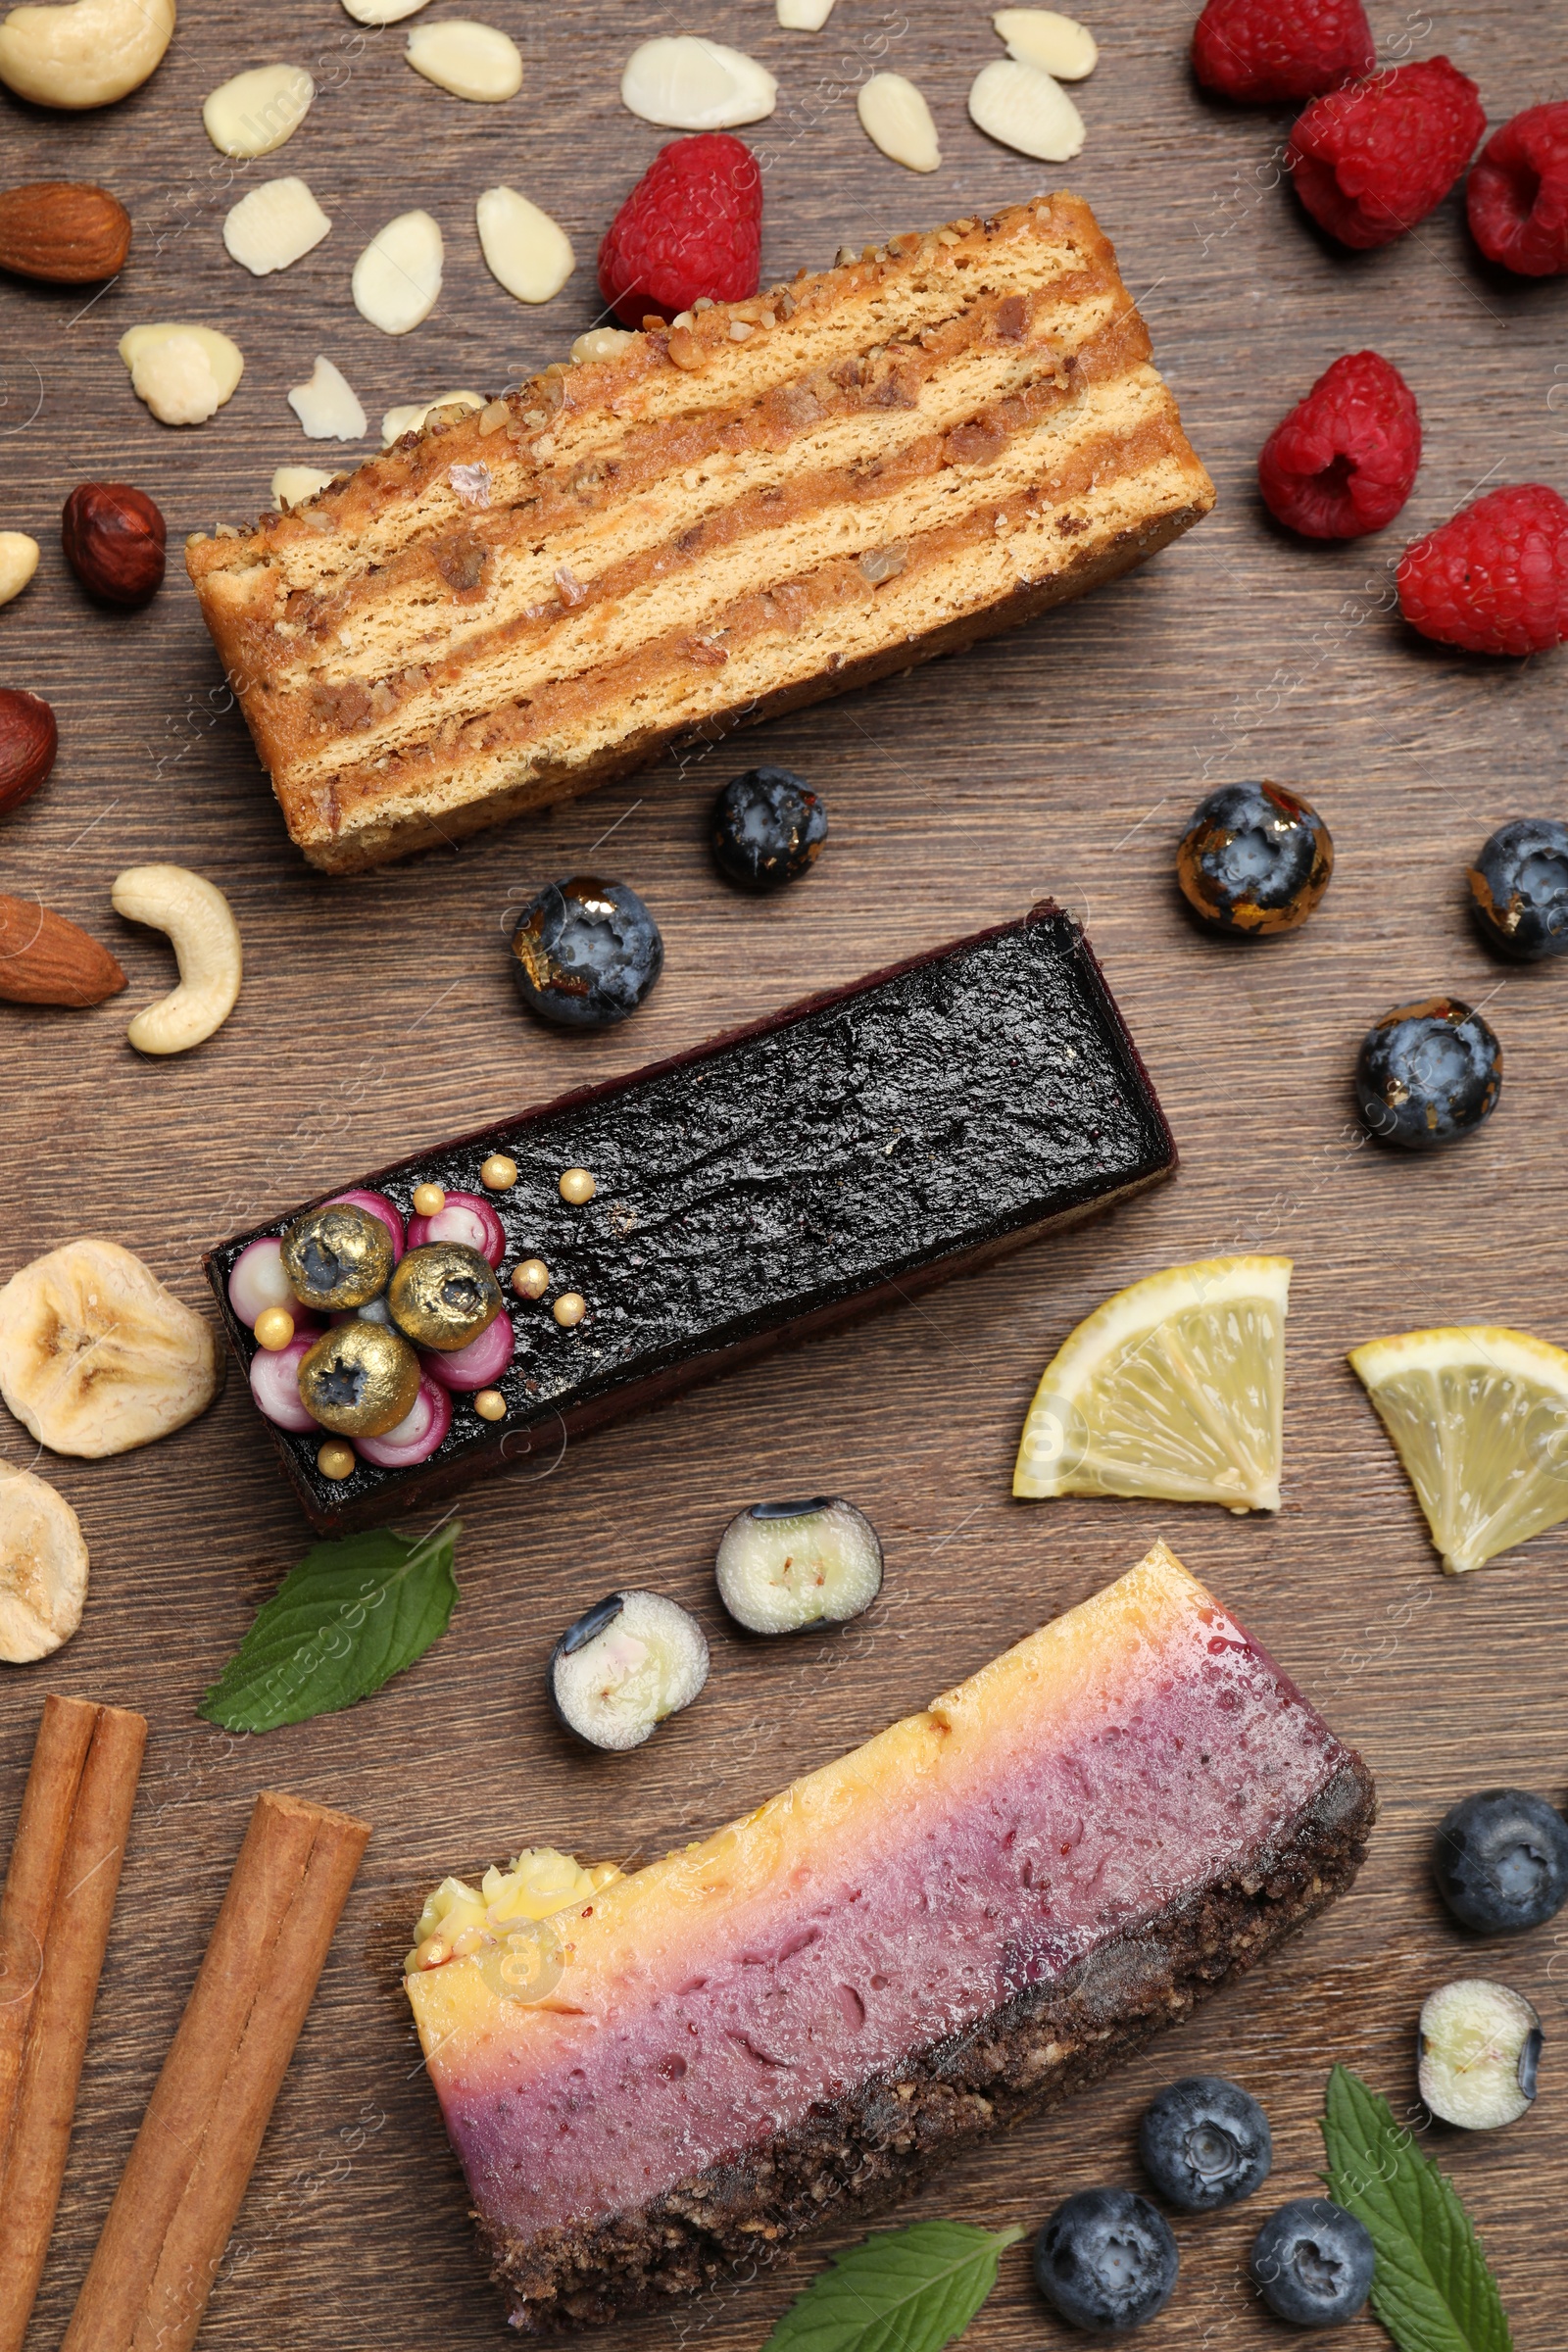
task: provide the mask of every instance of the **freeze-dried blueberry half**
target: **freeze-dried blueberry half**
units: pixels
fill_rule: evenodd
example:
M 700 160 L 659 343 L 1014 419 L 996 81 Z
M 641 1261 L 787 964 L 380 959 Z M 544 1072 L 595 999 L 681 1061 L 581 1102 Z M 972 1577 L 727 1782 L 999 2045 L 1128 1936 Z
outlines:
M 728 1614 L 747 1630 L 765 1635 L 790 1634 L 816 1623 L 839 1624 L 861 1614 L 877 1598 L 883 1576 L 883 1551 L 871 1523 L 853 1505 L 840 1498 L 821 1496 L 808 1499 L 759 1503 L 735 1515 L 720 1541 L 715 1566 L 719 1595 Z
M 611 1592 L 582 1615 L 557 1642 L 548 1666 L 549 1694 L 558 1719 L 577 1737 L 601 1750 L 625 1751 L 644 1742 L 659 1723 L 691 1703 L 702 1690 L 709 1672 L 709 1644 L 697 1620 L 676 1602 L 648 1590 Z

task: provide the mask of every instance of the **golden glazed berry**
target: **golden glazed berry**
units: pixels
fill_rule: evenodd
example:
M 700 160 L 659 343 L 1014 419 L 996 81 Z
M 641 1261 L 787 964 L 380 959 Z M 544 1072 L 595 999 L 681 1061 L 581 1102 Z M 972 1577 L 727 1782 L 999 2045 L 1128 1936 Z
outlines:
M 412 1409 L 419 1392 L 420 1372 L 417 1357 L 407 1340 L 387 1326 L 356 1318 L 322 1335 L 301 1361 L 298 1374 L 299 1395 L 308 1411 L 323 1426 L 344 1436 L 379 1436 L 396 1426 Z
M 329 1441 L 320 1447 L 317 1456 L 317 1468 L 321 1476 L 332 1481 L 343 1481 L 353 1475 L 357 1459 L 352 1447 L 342 1441 Z
M 487 1422 L 495 1422 L 505 1417 L 508 1410 L 506 1398 L 499 1390 L 485 1389 L 476 1393 L 473 1399 L 475 1411 Z
M 494 1272 L 480 1252 L 466 1245 L 443 1242 L 425 1244 L 409 1250 L 397 1265 L 388 1289 L 387 1303 L 395 1324 L 419 1346 L 445 1352 L 459 1349 L 480 1335 L 503 1309 L 503 1299 Z
M 368 1210 L 355 1203 L 335 1202 L 307 1213 L 288 1228 L 281 1245 L 283 1268 L 295 1297 L 306 1304 L 329 1311 L 358 1307 L 375 1298 L 385 1287 L 394 1263 L 393 1242 L 385 1224 Z
M 487 1190 L 498 1192 L 509 1190 L 516 1184 L 518 1172 L 515 1161 L 504 1153 L 495 1153 L 486 1158 L 481 1167 L 480 1174 L 481 1182 Z
M 564 1200 L 574 1205 L 584 1204 L 594 1198 L 597 1190 L 596 1180 L 590 1171 L 581 1167 L 570 1167 L 563 1172 L 559 1180 L 559 1191 Z
M 432 1182 L 426 1182 L 416 1186 L 412 1198 L 412 1206 L 416 1215 L 426 1217 L 436 1215 L 446 1204 L 446 1194 L 442 1187 Z
M 257 1317 L 254 1326 L 254 1335 L 259 1346 L 266 1351 L 278 1351 L 288 1347 L 293 1340 L 295 1331 L 294 1319 L 287 1309 L 280 1306 L 265 1308 Z
M 539 1257 L 531 1257 L 519 1262 L 511 1276 L 512 1288 L 518 1297 L 533 1299 L 542 1298 L 550 1286 L 551 1277 L 547 1264 Z
M 557 1298 L 552 1309 L 555 1320 L 564 1328 L 573 1328 L 582 1321 L 587 1311 L 587 1303 L 582 1295 L 574 1292 L 566 1292 Z

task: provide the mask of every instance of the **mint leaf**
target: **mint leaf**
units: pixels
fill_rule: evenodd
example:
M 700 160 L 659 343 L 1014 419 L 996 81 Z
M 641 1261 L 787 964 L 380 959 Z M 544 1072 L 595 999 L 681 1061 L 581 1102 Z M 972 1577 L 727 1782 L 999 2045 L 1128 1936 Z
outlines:
M 261 1610 L 217 1683 L 205 1692 L 198 1713 L 231 1731 L 263 1732 L 347 1707 L 413 1664 L 446 1630 L 459 1593 L 451 1571 L 460 1522 L 450 1522 L 417 1544 L 386 1529 L 315 1545 Z
M 953 2222 L 933 2221 L 880 2232 L 838 2255 L 783 2314 L 768 2338 L 763 2352 L 936 2352 L 962 2333 L 994 2287 L 1001 2252 L 1024 2236 L 1021 2226 L 994 2231 Z
M 1450 2181 L 1396 2123 L 1388 2104 L 1354 2074 L 1337 2065 L 1330 2078 L 1321 2127 L 1330 2170 L 1324 2177 L 1335 2199 L 1362 2222 L 1373 2237 L 1377 2264 L 1370 2301 L 1400 2352 L 1511 2352 L 1512 2337 L 1497 2286 L 1469 2217 Z

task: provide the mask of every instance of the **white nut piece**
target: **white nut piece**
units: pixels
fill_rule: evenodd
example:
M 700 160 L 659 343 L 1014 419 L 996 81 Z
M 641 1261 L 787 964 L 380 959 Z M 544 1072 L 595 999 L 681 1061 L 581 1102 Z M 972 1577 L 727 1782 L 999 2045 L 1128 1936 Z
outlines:
M 405 52 L 407 62 L 427 80 L 457 97 L 475 103 L 502 103 L 516 94 L 522 82 L 522 59 L 516 46 L 505 32 L 472 20 L 447 20 L 413 28 Z
M 190 870 L 168 863 L 128 868 L 116 877 L 111 894 L 113 906 L 123 917 L 167 932 L 174 949 L 181 980 L 173 991 L 136 1015 L 126 1030 L 129 1043 L 144 1054 L 165 1055 L 187 1052 L 213 1035 L 228 1017 L 238 997 L 242 976 L 242 943 L 227 899 L 212 884 Z
M 388 335 L 401 335 L 412 331 L 428 316 L 440 294 L 445 248 L 438 223 L 425 212 L 417 210 L 394 218 L 374 237 L 356 262 L 352 279 L 352 299 L 363 318 Z
M 222 232 L 224 245 L 231 258 L 258 277 L 289 268 L 327 236 L 332 224 L 302 178 L 290 176 L 264 183 L 242 198 L 226 215 Z
M 0 606 L 6 605 L 22 593 L 36 571 L 40 555 L 39 544 L 24 532 L 0 531 Z
M 29 1663 L 55 1652 L 79 1627 L 88 1584 L 88 1551 L 74 1511 L 53 1488 L 36 1476 L 0 1462 L 0 1662 Z
M 518 301 L 534 305 L 548 302 L 564 286 L 575 266 L 575 255 L 565 234 L 551 217 L 512 187 L 500 186 L 485 190 L 476 201 L 476 225 L 485 263 L 500 284 Z
M 271 503 L 275 511 L 284 513 L 305 502 L 329 485 L 334 475 L 320 468 L 287 464 L 275 469 L 270 482 Z
M 245 72 L 213 91 L 203 103 L 203 122 L 212 142 L 220 152 L 237 159 L 254 159 L 275 151 L 291 137 L 306 118 L 315 97 L 315 83 L 306 69 L 281 62 Z
M 202 326 L 163 322 L 130 328 L 120 338 L 119 353 L 130 372 L 132 387 L 159 421 L 172 426 L 195 425 L 208 419 L 232 397 L 243 373 L 244 360 L 237 346 L 223 333 Z
M 777 22 L 782 28 L 816 32 L 824 26 L 832 11 L 834 0 L 777 0 Z
M 983 69 L 971 86 L 967 109 L 976 126 L 1000 143 L 1036 160 L 1057 163 L 1071 160 L 1081 152 L 1086 135 L 1083 121 L 1073 101 L 1049 74 L 1012 59 L 998 59 Z
M 379 27 L 400 22 L 416 14 L 427 4 L 427 0 L 342 0 L 346 11 L 358 24 Z
M 174 0 L 72 0 L 69 5 L 16 7 L 0 24 L 0 79 L 19 97 L 43 105 L 75 112 L 109 104 L 126 96 L 149 77 L 167 51 L 175 24 Z
M 1098 46 L 1087 26 L 1055 11 L 1020 8 L 1003 10 L 993 15 L 993 27 L 1007 46 L 1009 56 L 1062 80 L 1079 80 L 1092 73 L 1098 61 Z
M 918 87 L 901 74 L 885 73 L 871 76 L 857 92 L 857 109 L 861 125 L 878 149 L 891 160 L 918 172 L 931 172 L 939 170 L 942 160 L 937 134 L 928 105 Z
M 419 431 L 427 419 L 442 408 L 455 407 L 477 411 L 487 405 L 480 396 L 468 390 L 459 390 L 425 401 L 395 407 L 384 414 L 381 424 L 384 447 L 389 447 L 405 433 Z
M 691 131 L 715 130 L 744 124 L 770 117 L 776 105 L 777 80 L 767 70 L 747 55 L 719 43 L 690 35 L 655 37 L 635 49 L 622 72 L 620 99 L 632 114 L 656 125 Z
M 335 365 L 322 355 L 317 356 L 309 382 L 291 389 L 286 396 L 308 438 L 353 440 L 364 437 L 368 427 L 365 409 Z
M 611 359 L 618 355 L 635 339 L 634 330 L 603 326 L 587 330 L 575 338 L 570 347 L 570 359 L 579 364 Z

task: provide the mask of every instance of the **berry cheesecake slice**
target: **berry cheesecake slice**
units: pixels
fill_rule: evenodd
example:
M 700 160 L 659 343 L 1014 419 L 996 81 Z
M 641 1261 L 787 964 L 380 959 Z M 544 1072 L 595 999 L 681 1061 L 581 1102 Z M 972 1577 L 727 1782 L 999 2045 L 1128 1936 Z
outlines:
M 724 1829 L 628 1876 L 584 1873 L 564 1857 L 530 1855 L 477 1890 L 449 1880 L 425 1909 L 406 1982 L 423 2050 L 514 2325 L 533 2333 L 591 2324 L 776 2255 L 803 2230 L 888 2202 L 969 2142 L 1092 2080 L 1345 1889 L 1358 1869 L 1376 1803 L 1370 1774 L 1228 1613 L 1159 1544 L 1137 1568 L 912 1715 Z M 527 1896 L 539 1870 L 560 1867 L 563 1910 Z

